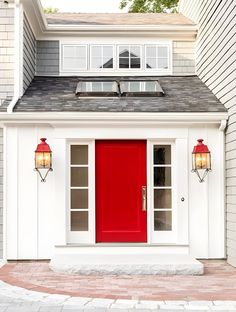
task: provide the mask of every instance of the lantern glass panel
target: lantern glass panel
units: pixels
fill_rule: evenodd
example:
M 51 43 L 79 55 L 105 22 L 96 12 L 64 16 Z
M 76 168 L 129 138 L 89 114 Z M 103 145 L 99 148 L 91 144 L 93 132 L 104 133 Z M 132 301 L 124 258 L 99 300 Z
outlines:
M 210 153 L 193 153 L 192 160 L 193 158 L 193 170 L 206 169 L 211 169 L 211 164 Z
M 49 152 L 36 152 L 35 155 L 35 168 L 40 169 L 47 169 L 51 168 L 51 153 Z

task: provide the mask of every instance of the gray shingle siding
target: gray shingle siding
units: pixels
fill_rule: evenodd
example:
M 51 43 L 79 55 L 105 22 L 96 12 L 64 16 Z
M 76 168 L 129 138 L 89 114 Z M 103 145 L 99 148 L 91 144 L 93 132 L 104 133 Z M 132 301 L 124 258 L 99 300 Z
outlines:
M 8 8 L 7 4 L 0 2 L 0 106 L 4 100 L 8 97 L 13 97 L 14 79 L 14 8 Z
M 196 0 L 182 0 L 180 4 L 180 11 L 199 25 L 196 53 L 197 57 L 196 62 L 196 67 L 197 73 L 202 80 L 213 92 L 216 96 L 225 106 L 228 109 L 229 115 L 228 125 L 226 131 L 226 208 L 227 212 L 226 216 L 227 222 L 227 255 L 229 263 L 236 266 L 236 57 L 235 59 L 236 51 L 236 25 L 235 4 L 235 0 L 207 0 L 203 2 Z
M 59 74 L 59 41 L 37 41 L 37 46 L 36 67 L 36 75 L 38 76 L 42 75 L 43 76 L 58 76 Z
M 24 14 L 23 35 L 23 88 L 24 92 L 30 84 L 35 75 L 36 59 L 36 40 L 28 20 L 25 14 Z

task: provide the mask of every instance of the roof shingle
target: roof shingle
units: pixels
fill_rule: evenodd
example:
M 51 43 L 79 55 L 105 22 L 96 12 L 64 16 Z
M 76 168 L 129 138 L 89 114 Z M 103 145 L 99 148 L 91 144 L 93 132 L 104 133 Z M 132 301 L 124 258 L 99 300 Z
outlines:
M 17 112 L 62 112 L 66 111 L 73 112 L 226 112 L 225 107 L 221 103 L 197 76 L 178 77 L 174 76 L 166 76 L 164 77 L 135 77 L 136 80 L 144 79 L 151 80 L 158 80 L 165 93 L 165 97 L 144 97 L 140 98 L 136 97 L 116 98 L 78 98 L 75 94 L 76 87 L 79 80 L 91 80 L 91 77 L 81 78 L 83 77 L 35 77 L 31 84 L 23 96 L 16 105 L 14 111 Z M 113 80 L 120 77 L 107 77 L 105 78 Z M 98 78 L 92 77 L 92 79 L 102 80 L 102 78 Z M 128 79 L 134 79 L 134 76 Z
M 54 13 L 52 14 L 46 14 L 47 23 L 50 25 L 195 25 L 192 21 L 183 15 L 178 13 L 170 13 L 172 14 L 164 13 Z

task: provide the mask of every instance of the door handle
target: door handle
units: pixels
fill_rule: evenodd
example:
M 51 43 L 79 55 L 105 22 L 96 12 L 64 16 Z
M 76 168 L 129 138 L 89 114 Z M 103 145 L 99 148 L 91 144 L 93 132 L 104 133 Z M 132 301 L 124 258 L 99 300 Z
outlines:
M 142 211 L 147 211 L 147 190 L 146 186 L 142 186 Z

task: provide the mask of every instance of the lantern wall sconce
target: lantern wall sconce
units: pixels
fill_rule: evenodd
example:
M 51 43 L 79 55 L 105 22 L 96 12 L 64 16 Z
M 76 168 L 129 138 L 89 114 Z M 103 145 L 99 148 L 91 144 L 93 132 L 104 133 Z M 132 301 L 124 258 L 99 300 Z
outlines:
M 197 174 L 200 183 L 204 182 L 204 180 L 207 175 L 210 170 L 211 172 L 211 154 L 209 150 L 207 145 L 203 144 L 204 139 L 198 139 L 198 144 L 195 146 L 194 146 L 192 154 L 192 172 L 194 172 Z M 203 172 L 202 174 L 200 173 Z
M 52 152 L 49 145 L 46 142 L 46 138 L 40 138 L 41 142 L 38 145 L 36 150 L 35 151 L 35 170 L 38 172 L 41 179 L 41 182 L 46 182 L 46 180 L 47 176 L 50 171 L 53 171 L 52 166 Z

